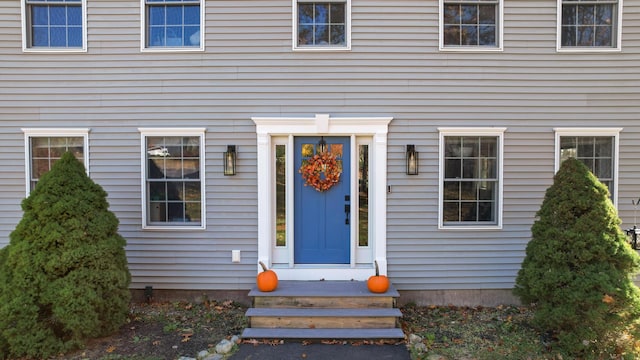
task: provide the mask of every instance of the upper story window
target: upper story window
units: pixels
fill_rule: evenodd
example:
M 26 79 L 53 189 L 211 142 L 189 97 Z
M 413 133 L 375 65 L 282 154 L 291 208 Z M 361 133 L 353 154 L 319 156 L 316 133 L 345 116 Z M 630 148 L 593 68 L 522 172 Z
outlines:
M 294 31 L 293 35 L 294 43 L 294 49 L 301 50 L 319 50 L 324 49 L 335 50 L 337 49 L 346 50 L 350 49 L 350 26 L 351 0 L 307 1 L 309 0 L 293 0 L 294 12 Z
M 34 189 L 38 181 L 43 174 L 49 171 L 54 163 L 61 158 L 65 152 L 71 152 L 79 161 L 83 162 L 84 166 L 88 171 L 88 129 L 23 129 L 25 136 L 26 164 L 25 168 L 27 181 L 26 188 L 27 195 Z
M 556 128 L 556 172 L 559 168 L 561 163 L 565 160 L 572 157 L 577 159 L 584 163 L 589 169 L 601 182 L 607 186 L 610 192 L 612 201 L 616 204 L 617 194 L 617 172 L 618 140 L 619 132 L 623 129 L 617 128 Z
M 25 51 L 33 50 L 48 51 L 52 50 L 67 51 L 86 51 L 86 0 L 22 0 L 23 33 L 23 47 Z
M 142 38 L 143 49 L 162 50 L 166 49 L 175 50 L 204 50 L 204 38 L 202 29 L 204 29 L 204 3 L 200 0 L 141 0 L 144 14 L 142 24 Z
M 502 50 L 502 21 L 503 7 L 502 0 L 440 0 L 440 50 Z
M 204 129 L 140 129 L 142 137 L 142 153 L 144 169 L 143 182 L 143 228 L 204 228 L 205 209 L 204 182 Z
M 472 129 L 440 128 L 440 181 L 439 196 L 440 200 L 439 223 L 439 228 L 500 228 L 502 223 L 502 162 L 503 136 L 504 128 L 476 128 Z
M 558 0 L 558 50 L 620 50 L 620 45 L 622 0 Z

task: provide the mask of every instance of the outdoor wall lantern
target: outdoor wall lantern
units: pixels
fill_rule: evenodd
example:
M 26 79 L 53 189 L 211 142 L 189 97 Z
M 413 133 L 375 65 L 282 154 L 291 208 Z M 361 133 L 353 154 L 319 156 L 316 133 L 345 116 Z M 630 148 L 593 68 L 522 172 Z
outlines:
M 236 175 L 236 145 L 227 145 L 227 150 L 224 154 L 223 160 L 224 170 L 224 176 L 231 176 Z
M 415 151 L 415 145 L 409 144 L 411 145 L 406 145 L 406 175 L 418 175 L 419 171 L 418 172 L 419 162 L 419 153 Z

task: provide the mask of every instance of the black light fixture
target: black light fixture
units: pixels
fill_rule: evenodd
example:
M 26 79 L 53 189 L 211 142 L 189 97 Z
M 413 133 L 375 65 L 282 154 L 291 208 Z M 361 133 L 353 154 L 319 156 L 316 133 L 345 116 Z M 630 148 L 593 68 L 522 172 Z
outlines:
M 224 154 L 223 160 L 224 172 L 224 176 L 229 176 L 236 175 L 236 145 L 227 145 L 227 150 Z
M 419 164 L 419 153 L 415 149 L 415 145 L 409 144 L 411 145 L 406 145 L 406 175 L 418 175 L 419 171 L 418 172 Z
M 323 137 L 321 137 L 321 138 L 317 145 L 317 152 L 320 153 L 325 153 L 327 150 L 327 144 Z

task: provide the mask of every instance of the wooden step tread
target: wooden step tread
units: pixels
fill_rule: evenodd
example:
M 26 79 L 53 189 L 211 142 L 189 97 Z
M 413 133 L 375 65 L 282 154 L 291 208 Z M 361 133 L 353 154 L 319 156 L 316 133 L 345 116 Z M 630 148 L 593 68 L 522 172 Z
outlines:
M 278 287 L 273 292 L 261 292 L 255 286 L 249 293 L 249 297 L 288 297 L 292 296 L 301 297 L 392 297 L 396 298 L 401 296 L 392 284 L 387 292 L 379 294 L 370 292 L 367 287 L 366 281 L 301 281 L 283 280 L 278 282 Z
M 257 316 L 268 317 L 402 317 L 402 314 L 400 310 L 396 308 L 350 308 L 346 309 L 334 308 L 249 308 L 246 313 L 247 317 Z
M 292 339 L 399 339 L 404 338 L 404 334 L 401 329 L 397 328 L 371 329 L 336 329 L 332 328 L 316 329 L 297 329 L 275 328 L 246 328 L 240 336 L 243 338 Z

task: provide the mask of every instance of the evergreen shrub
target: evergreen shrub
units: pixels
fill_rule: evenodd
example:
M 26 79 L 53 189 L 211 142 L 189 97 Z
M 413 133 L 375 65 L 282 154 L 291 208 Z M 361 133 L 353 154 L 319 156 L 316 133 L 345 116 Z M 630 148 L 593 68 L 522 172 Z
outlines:
M 0 357 L 45 358 L 83 346 L 87 339 L 107 335 L 118 329 L 126 321 L 130 299 L 130 275 L 124 248 L 126 244 L 125 239 L 117 233 L 119 221 L 109 209 L 105 191 L 88 177 L 82 163 L 66 152 L 40 180 L 32 192 L 22 203 L 23 217 L 10 236 L 10 244 L 0 252 L 0 333 Z
M 634 276 L 640 265 L 640 257 L 631 248 L 624 233 L 620 227 L 621 222 L 609 197 L 609 190 L 578 160 L 572 158 L 563 162 L 554 179 L 553 185 L 547 189 L 545 197 L 532 228 L 532 238 L 526 249 L 526 255 L 518 274 L 514 292 L 523 302 L 535 306 L 533 325 L 552 338 L 554 345 L 567 354 L 579 359 L 597 359 L 606 356 L 625 354 L 633 358 L 634 337 L 640 312 L 640 292 L 633 282 Z

